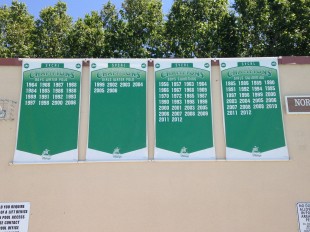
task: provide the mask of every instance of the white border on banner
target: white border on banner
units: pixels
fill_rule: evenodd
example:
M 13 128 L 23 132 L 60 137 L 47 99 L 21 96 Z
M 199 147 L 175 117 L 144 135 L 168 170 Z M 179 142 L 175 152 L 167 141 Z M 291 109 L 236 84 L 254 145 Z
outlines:
M 196 152 L 190 153 L 190 158 L 186 157 L 180 157 L 180 154 L 175 152 L 172 152 L 168 150 L 162 149 L 156 147 L 155 150 L 155 152 L 159 155 L 157 155 L 155 160 L 176 160 L 185 161 L 192 160 L 192 161 L 196 160 L 215 161 L 215 147 L 210 148 L 201 150 Z

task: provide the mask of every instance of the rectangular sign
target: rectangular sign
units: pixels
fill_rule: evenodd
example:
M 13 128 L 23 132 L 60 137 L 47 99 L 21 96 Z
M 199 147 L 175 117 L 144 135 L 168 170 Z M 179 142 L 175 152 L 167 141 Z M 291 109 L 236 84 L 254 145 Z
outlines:
M 82 65 L 81 60 L 38 60 L 30 59 L 28 60 L 23 60 L 23 71 L 22 87 L 20 107 L 18 133 L 16 149 L 14 157 L 14 163 L 37 163 L 42 162 L 46 163 L 57 162 L 70 162 L 78 160 L 77 146 L 80 103 L 80 84 Z
M 22 202 L 18 203 L 0 203 L 0 231 L 3 232 L 27 232 L 28 230 L 29 219 L 30 211 L 30 203 L 28 202 Z
M 310 114 L 310 96 L 286 96 L 286 109 L 288 114 Z
M 302 203 L 297 203 L 297 209 L 299 225 L 299 231 L 302 232 L 309 232 L 310 230 L 310 202 L 300 202 Z
M 211 61 L 208 59 L 159 59 L 155 61 L 155 105 L 156 142 L 154 159 L 161 160 L 201 160 L 206 159 L 215 160 L 215 152 L 213 140 L 212 117 L 211 90 Z
M 86 159 L 89 161 L 112 160 L 118 161 L 125 160 L 144 160 L 148 158 L 147 148 L 146 109 L 146 83 L 147 63 L 146 59 L 95 59 L 90 61 L 90 106 L 89 129 L 88 146 Z
M 226 142 L 226 158 L 230 160 L 288 160 L 289 157 L 285 139 L 283 124 L 280 94 L 278 76 L 278 67 L 277 58 L 250 58 L 230 59 L 220 59 L 222 83 L 223 106 Z

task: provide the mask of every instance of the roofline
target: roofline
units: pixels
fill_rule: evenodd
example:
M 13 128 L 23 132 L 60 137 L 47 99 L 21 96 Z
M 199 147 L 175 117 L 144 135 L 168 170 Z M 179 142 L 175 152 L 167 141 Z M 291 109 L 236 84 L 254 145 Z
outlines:
M 278 62 L 280 65 L 295 64 L 303 65 L 306 64 L 310 64 L 310 56 L 281 56 L 279 57 L 278 58 Z M 0 58 L 0 66 L 21 66 L 22 64 L 22 59 L 18 58 Z M 213 66 L 217 66 L 219 65 L 219 61 L 217 57 L 216 59 L 212 59 L 211 65 L 212 64 Z M 149 60 L 147 65 L 151 67 L 155 65 L 154 64 L 153 60 Z M 83 62 L 84 67 L 85 66 L 89 66 L 89 62 Z

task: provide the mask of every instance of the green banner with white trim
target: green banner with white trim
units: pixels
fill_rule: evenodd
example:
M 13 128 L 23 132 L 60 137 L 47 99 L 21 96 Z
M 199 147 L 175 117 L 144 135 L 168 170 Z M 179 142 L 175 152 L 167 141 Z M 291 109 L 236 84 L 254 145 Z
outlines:
M 289 157 L 285 139 L 282 114 L 281 99 L 279 84 L 278 63 L 276 58 L 238 58 L 234 59 L 220 59 L 222 83 L 223 108 L 224 116 L 226 143 L 226 158 L 232 160 L 287 160 Z
M 59 59 L 41 60 L 27 59 L 23 61 L 23 72 L 18 131 L 17 143 L 14 158 L 14 163 L 33 163 L 42 162 L 46 163 L 55 162 L 70 162 L 78 160 L 77 144 L 78 138 L 78 133 L 80 102 L 80 85 L 82 65 L 81 60 L 63 60 Z
M 144 160 L 148 158 L 147 145 L 146 112 L 146 87 L 147 59 L 95 59 L 90 61 L 90 108 L 89 127 L 88 146 L 86 159 L 89 161 L 99 161 L 110 160 L 114 161 L 131 160 Z
M 156 142 L 154 159 L 161 160 L 192 160 L 215 159 L 215 152 L 213 138 L 211 90 L 211 63 L 210 59 L 159 59 L 155 61 L 155 106 Z

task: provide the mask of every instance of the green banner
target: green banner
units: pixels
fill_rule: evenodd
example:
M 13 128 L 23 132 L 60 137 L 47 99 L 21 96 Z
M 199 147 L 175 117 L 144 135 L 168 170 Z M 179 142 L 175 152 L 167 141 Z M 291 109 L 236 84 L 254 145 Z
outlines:
M 226 155 L 227 159 L 236 159 L 269 160 L 288 159 L 288 153 L 285 140 L 282 115 L 278 76 L 278 66 L 276 58 L 246 58 L 242 59 L 220 59 L 222 82 L 222 88 L 226 142 Z
M 17 144 L 13 162 L 19 163 L 44 162 L 77 161 L 78 157 L 77 148 L 78 134 L 80 95 L 81 60 L 42 60 L 23 60 L 23 73 L 18 132 Z
M 90 77 L 90 104 L 89 133 L 87 155 L 87 160 L 135 160 L 148 158 L 146 142 L 147 141 L 146 132 L 146 82 L 147 60 L 115 60 L 107 59 L 105 60 L 91 60 Z
M 155 99 L 156 108 L 155 112 L 156 130 L 156 143 L 154 159 L 182 159 L 186 160 L 195 159 L 215 159 L 215 153 L 213 140 L 212 117 L 211 92 L 211 82 L 210 77 L 211 71 L 210 60 L 204 59 L 161 60 L 159 59 L 155 61 Z

